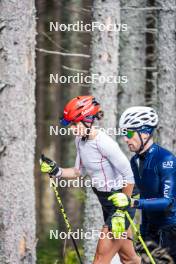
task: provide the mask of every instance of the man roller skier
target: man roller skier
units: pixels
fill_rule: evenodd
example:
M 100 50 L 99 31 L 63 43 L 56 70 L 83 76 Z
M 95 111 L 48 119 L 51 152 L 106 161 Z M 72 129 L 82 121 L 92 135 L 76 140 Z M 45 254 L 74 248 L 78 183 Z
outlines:
M 140 193 L 140 199 L 138 200 L 130 198 L 130 196 L 120 193 L 114 194 L 108 198 L 110 199 L 116 207 L 125 209 L 129 207 L 143 210 L 142 211 L 142 218 L 141 231 L 142 235 L 145 240 L 153 240 L 162 247 L 168 249 L 170 254 L 176 263 L 176 157 L 169 151 L 155 143 L 153 139 L 153 133 L 158 123 L 158 116 L 153 108 L 140 106 L 138 107 L 129 107 L 122 115 L 119 123 L 121 128 L 127 128 L 127 134 L 124 138 L 124 140 L 127 144 L 130 151 L 136 153 L 134 157 L 131 160 L 131 167 L 134 175 L 135 181 Z

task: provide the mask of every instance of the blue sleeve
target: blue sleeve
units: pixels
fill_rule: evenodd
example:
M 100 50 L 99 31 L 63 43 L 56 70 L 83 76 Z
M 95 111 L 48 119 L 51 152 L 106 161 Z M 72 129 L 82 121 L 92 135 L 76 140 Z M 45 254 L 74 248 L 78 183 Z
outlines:
M 166 155 L 166 156 L 162 158 L 158 165 L 158 172 L 161 178 L 160 192 L 159 196 L 162 198 L 142 199 L 140 199 L 137 208 L 146 210 L 155 211 L 164 211 L 170 208 L 174 202 L 176 198 L 176 158 L 172 155 Z

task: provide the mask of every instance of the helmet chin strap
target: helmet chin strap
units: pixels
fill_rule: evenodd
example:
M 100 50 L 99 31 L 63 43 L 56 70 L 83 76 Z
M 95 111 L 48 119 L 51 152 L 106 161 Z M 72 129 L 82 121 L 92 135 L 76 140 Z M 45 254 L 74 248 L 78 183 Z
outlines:
M 141 133 L 139 131 L 135 131 L 137 132 L 140 139 L 141 143 L 140 147 L 138 151 L 136 151 L 137 154 L 141 154 L 139 153 L 144 150 L 144 148 L 147 144 L 151 138 L 153 134 L 154 133 L 151 133 L 145 143 L 144 144 L 143 140 L 141 136 Z
M 85 123 L 87 122 L 81 121 L 81 122 L 87 129 L 87 131 L 85 132 L 87 132 L 85 136 L 82 136 L 82 141 L 85 141 L 89 139 L 91 129 L 94 122 L 94 117 L 93 120 L 91 123 L 90 127 Z

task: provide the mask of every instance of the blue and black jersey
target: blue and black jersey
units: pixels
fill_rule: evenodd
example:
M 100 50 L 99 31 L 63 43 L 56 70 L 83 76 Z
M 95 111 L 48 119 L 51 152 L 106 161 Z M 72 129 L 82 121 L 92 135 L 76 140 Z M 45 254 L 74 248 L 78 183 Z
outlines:
M 134 174 L 135 182 L 140 193 L 140 199 L 137 208 L 142 209 L 142 225 L 145 226 L 148 224 L 153 224 L 159 228 L 164 226 L 176 224 L 176 157 L 172 153 L 156 144 L 153 144 L 146 152 L 140 155 L 136 154 L 131 160 L 131 166 Z

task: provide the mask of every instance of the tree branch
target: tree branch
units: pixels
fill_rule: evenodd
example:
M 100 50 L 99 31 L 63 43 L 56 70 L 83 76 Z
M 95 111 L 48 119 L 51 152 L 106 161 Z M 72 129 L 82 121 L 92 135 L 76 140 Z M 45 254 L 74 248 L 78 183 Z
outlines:
M 88 73 L 88 71 L 87 70 L 83 70 L 69 67 L 64 65 L 60 66 L 64 69 L 71 71 L 77 72 L 81 72 Z
M 59 55 L 63 56 L 78 57 L 90 58 L 90 55 L 75 53 L 65 53 L 57 51 L 52 51 L 40 48 L 36 48 L 37 51 L 49 54 Z
M 163 10 L 161 11 L 175 11 L 176 7 L 176 6 L 174 6 L 171 8 L 154 7 L 147 7 L 141 8 L 133 6 L 135 7 L 131 6 L 131 7 L 126 6 L 128 7 L 123 7 L 119 9 L 124 10 L 137 10 L 141 11 L 139 10 L 144 11 L 151 11 L 149 10 L 153 11 L 154 10 L 159 11 Z

